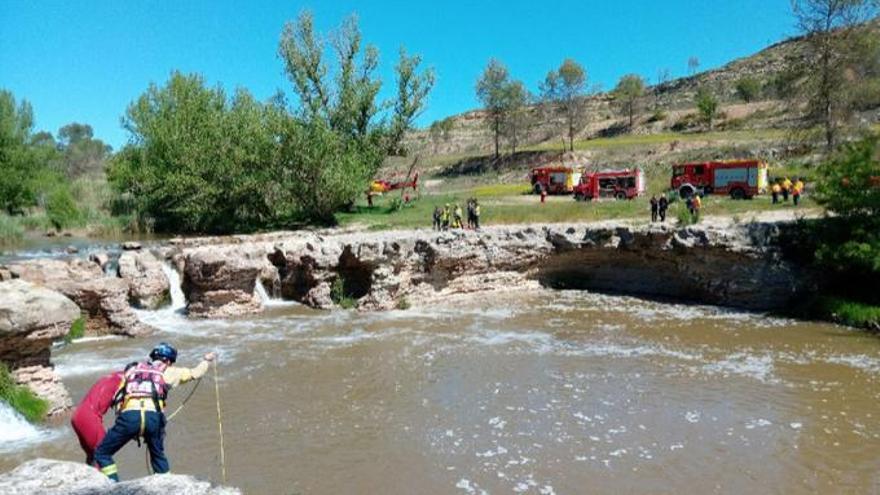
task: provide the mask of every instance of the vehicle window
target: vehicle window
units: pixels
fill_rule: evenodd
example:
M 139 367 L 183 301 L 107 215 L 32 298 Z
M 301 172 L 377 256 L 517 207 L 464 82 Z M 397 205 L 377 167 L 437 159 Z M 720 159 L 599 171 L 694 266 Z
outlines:
M 599 180 L 599 184 L 600 188 L 606 189 L 609 188 L 613 188 L 614 186 L 614 180 L 612 179 L 605 178 Z
M 551 174 L 550 178 L 550 182 L 555 184 L 559 184 L 567 182 L 566 181 L 566 174 L 561 172 L 557 172 L 559 173 L 555 173 Z
M 634 188 L 636 184 L 634 183 L 636 182 L 634 177 L 628 177 L 626 181 L 626 187 L 629 188 Z
M 694 175 L 702 175 L 704 172 L 704 166 L 695 166 L 693 170 Z
M 678 177 L 683 175 L 684 173 L 684 167 L 674 167 L 673 170 L 673 177 Z

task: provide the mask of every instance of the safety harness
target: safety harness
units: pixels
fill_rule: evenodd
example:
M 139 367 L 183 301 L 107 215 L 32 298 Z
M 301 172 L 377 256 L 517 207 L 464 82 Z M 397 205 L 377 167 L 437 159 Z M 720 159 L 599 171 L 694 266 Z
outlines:
M 165 382 L 164 373 L 168 366 L 163 361 L 154 361 L 152 362 L 142 362 L 130 367 L 125 371 L 123 379 L 114 398 L 114 403 L 117 414 L 135 407 L 140 411 L 140 426 L 137 441 L 139 446 L 145 430 L 145 414 L 147 410 L 145 401 L 151 400 L 155 411 L 162 413 L 170 386 Z

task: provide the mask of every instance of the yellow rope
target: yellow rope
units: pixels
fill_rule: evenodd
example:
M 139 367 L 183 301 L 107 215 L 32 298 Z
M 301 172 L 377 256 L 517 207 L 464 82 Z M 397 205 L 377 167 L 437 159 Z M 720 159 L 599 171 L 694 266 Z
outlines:
M 222 480 L 225 485 L 227 478 L 226 473 L 225 454 L 223 432 L 222 426 L 221 411 L 217 365 L 216 358 L 213 362 L 215 388 L 215 392 L 217 411 L 218 428 L 220 444 L 220 456 Z

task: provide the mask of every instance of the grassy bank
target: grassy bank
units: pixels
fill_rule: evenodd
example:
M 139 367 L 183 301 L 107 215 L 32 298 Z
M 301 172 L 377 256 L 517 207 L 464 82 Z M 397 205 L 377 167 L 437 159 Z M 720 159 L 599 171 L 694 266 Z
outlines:
M 824 297 L 818 306 L 819 310 L 817 316 L 823 319 L 828 319 L 845 325 L 868 329 L 876 332 L 880 331 L 880 306 L 871 305 L 845 299 L 832 297 Z
M 44 419 L 49 408 L 48 402 L 36 396 L 31 390 L 26 387 L 15 384 L 11 374 L 5 364 L 0 363 L 0 400 L 7 402 L 10 406 L 30 422 L 37 422 Z

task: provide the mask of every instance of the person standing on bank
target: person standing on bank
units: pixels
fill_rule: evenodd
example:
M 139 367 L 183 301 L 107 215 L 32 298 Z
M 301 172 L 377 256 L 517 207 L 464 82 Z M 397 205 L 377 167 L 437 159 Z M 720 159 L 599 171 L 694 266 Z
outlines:
M 650 202 L 651 218 L 651 222 L 657 222 L 658 218 L 659 210 L 659 204 L 656 195 L 652 195 Z
M 186 382 L 200 378 L 208 371 L 209 362 L 217 358 L 214 353 L 205 354 L 203 361 L 194 368 L 176 367 L 177 350 L 167 343 L 161 343 L 150 352 L 149 360 L 129 368 L 124 374 L 117 401 L 119 414 L 114 425 L 106 435 L 95 451 L 94 457 L 102 473 L 113 481 L 119 481 L 118 470 L 112 456 L 131 440 L 137 439 L 139 445 L 142 437 L 149 448 L 151 466 L 154 473 L 160 474 L 169 472 L 170 466 L 164 451 L 164 443 L 166 419 L 164 415 L 165 402 L 169 392 L 172 388 Z
M 658 202 L 658 211 L 661 223 L 665 221 L 669 202 L 666 195 L 662 195 Z

